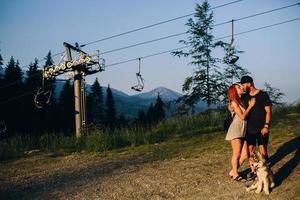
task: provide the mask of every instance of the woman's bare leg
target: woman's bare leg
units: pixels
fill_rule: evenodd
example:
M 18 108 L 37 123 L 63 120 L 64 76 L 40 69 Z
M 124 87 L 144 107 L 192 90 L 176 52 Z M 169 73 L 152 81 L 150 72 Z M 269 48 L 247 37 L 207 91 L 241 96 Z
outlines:
M 238 138 L 236 139 L 231 140 L 231 144 L 233 152 L 232 151 L 232 155 L 231 162 L 232 170 L 230 175 L 234 177 L 238 176 L 239 159 L 241 154 L 242 142 L 242 140 Z
M 239 166 L 241 166 L 244 162 L 247 158 L 248 160 L 248 154 L 249 156 L 248 150 L 248 146 L 246 140 L 245 142 L 244 140 L 243 145 L 241 152 L 241 156 L 239 160 Z

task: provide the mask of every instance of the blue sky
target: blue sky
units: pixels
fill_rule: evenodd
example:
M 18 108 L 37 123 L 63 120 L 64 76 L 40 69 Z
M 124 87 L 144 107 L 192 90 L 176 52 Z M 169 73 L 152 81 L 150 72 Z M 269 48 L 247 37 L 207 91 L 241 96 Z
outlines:
M 186 0 L 108 0 L 25 0 L 1 0 L 0 13 L 0 50 L 6 64 L 11 55 L 20 61 L 22 67 L 33 61 L 35 57 L 43 58 L 50 49 L 53 54 L 63 51 L 63 42 L 83 44 L 137 28 L 195 12 L 195 4 L 204 1 Z M 238 62 L 250 71 L 258 88 L 263 88 L 264 82 L 268 82 L 274 87 L 278 88 L 286 94 L 285 101 L 292 102 L 300 98 L 300 81 L 299 77 L 300 71 L 300 20 L 250 33 L 244 34 L 236 37 L 235 42 L 239 49 L 246 51 Z M 145 92 L 160 86 L 164 86 L 174 90 L 180 92 L 184 79 L 193 72 L 193 66 L 188 65 L 190 59 L 172 57 L 169 53 L 157 56 L 142 59 L 142 74 L 145 80 Z M 93 53 L 98 49 L 102 52 L 149 40 L 187 31 L 186 23 L 188 18 L 178 20 L 87 46 L 83 50 Z M 215 23 L 218 23 L 284 6 L 299 2 L 295 0 L 245 0 L 238 3 L 214 10 Z M 87 82 L 92 83 L 97 76 L 101 85 L 108 85 L 129 94 L 137 94 L 131 90 L 131 86 L 136 84 L 135 74 L 138 69 L 138 60 L 131 62 L 106 68 L 106 71 L 87 77 Z M 132 48 L 103 55 L 107 64 L 118 62 L 176 48 L 182 46 L 178 41 L 187 37 L 185 35 L 180 36 Z M 240 32 L 300 17 L 300 5 L 283 10 L 241 21 L 235 23 L 235 31 Z M 230 34 L 230 24 L 215 27 L 214 33 L 215 37 L 222 37 Z M 209 0 L 212 7 L 233 1 Z M 59 56 L 54 60 L 58 62 Z M 229 38 L 224 40 L 229 42 Z

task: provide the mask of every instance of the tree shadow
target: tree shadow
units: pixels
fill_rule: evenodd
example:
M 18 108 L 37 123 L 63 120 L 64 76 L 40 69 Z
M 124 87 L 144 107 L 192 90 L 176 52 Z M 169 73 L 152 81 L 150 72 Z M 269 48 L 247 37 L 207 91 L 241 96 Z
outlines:
M 283 159 L 283 158 L 292 153 L 295 152 L 295 153 L 294 157 L 280 167 L 276 174 L 274 174 L 276 186 L 277 186 L 281 185 L 284 180 L 290 175 L 300 162 L 300 150 L 299 152 L 300 144 L 300 136 L 298 136 L 285 143 L 277 149 L 277 151 L 270 157 L 269 158 L 269 166 L 272 167 L 277 163 Z M 250 173 L 250 168 L 248 168 L 239 173 L 245 178 L 246 174 Z
M 98 182 L 113 174 L 123 170 L 128 171 L 134 170 L 139 170 L 139 166 L 148 163 L 164 159 L 158 156 L 164 149 L 156 149 L 160 152 L 152 152 L 152 154 L 135 154 L 128 157 L 127 156 L 110 160 L 106 160 L 93 163 L 87 164 L 85 167 L 58 171 L 45 178 L 32 178 L 28 177 L 28 181 L 26 177 L 21 181 L 7 184 L 0 186 L 0 199 L 20 199 L 21 196 L 23 200 L 24 199 L 58 199 L 60 194 L 69 189 L 75 188 L 79 188 L 86 185 L 91 183 Z M 170 152 L 169 157 L 172 157 L 176 155 L 176 152 Z M 1 184 L 1 176 L 0 178 L 0 184 Z
M 269 158 L 270 166 L 271 167 L 281 160 L 286 156 L 294 152 L 295 150 L 295 154 L 294 157 L 287 162 L 280 168 L 279 169 L 275 175 L 274 173 L 275 178 L 275 182 L 277 186 L 281 185 L 284 180 L 290 175 L 300 162 L 300 150 L 299 152 L 300 144 L 300 136 L 298 136 L 293 139 L 289 141 L 284 144 L 277 150 L 275 154 L 274 154 Z
M 22 199 L 58 199 L 58 192 L 62 192 L 69 188 L 78 188 L 91 182 L 96 181 L 96 178 L 100 180 L 106 177 L 111 175 L 114 171 L 126 168 L 131 165 L 135 165 L 135 161 L 132 157 L 128 159 L 124 159 L 106 162 L 100 163 L 93 165 L 89 165 L 83 168 L 79 169 L 75 169 L 68 171 L 64 170 L 59 172 L 55 172 L 55 173 L 48 177 L 39 179 L 40 180 L 35 179 L 23 180 L 22 184 L 18 183 L 11 183 L 5 187 L 0 190 L 0 195 L 5 199 L 18 199 L 22 196 Z

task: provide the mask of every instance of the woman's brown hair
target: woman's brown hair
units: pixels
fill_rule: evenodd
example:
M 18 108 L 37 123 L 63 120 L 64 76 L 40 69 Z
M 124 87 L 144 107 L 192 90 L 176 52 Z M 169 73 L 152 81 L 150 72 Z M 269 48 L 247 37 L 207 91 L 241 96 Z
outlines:
M 245 108 L 245 107 L 241 99 L 238 95 L 236 87 L 238 85 L 239 87 L 239 84 L 233 83 L 235 84 L 233 84 L 229 87 L 227 91 L 227 95 L 229 102 L 229 103 L 233 101 L 237 103 L 243 107 Z

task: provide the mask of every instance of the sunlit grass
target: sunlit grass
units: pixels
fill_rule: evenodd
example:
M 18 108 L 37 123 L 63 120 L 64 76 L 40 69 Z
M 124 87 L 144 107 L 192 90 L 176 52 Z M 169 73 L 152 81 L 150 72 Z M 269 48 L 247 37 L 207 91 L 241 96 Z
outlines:
M 0 160 L 5 160 L 22 157 L 27 150 L 37 149 L 44 152 L 59 152 L 66 153 L 87 151 L 88 152 L 104 152 L 124 148 L 129 150 L 133 148 L 136 150 L 145 151 L 149 148 L 155 147 L 154 144 L 161 143 L 168 141 L 167 151 L 160 151 L 158 148 L 154 156 L 157 156 L 163 159 L 179 152 L 179 149 L 185 148 L 187 152 L 185 156 L 192 155 L 194 150 L 198 146 L 209 151 L 210 146 L 214 146 L 219 142 L 223 142 L 226 134 L 222 127 L 224 117 L 224 113 L 217 111 L 208 113 L 202 113 L 194 116 L 180 117 L 175 117 L 162 121 L 150 128 L 139 126 L 128 128 L 118 129 L 111 131 L 96 129 L 91 130 L 79 139 L 72 136 L 66 136 L 62 134 L 57 135 L 50 133 L 46 133 L 40 136 L 16 136 L 6 139 L 0 140 Z M 283 107 L 274 109 L 274 115 L 271 126 L 271 130 L 276 135 L 283 131 L 289 132 L 295 123 L 294 119 L 299 121 L 300 105 L 292 107 Z

